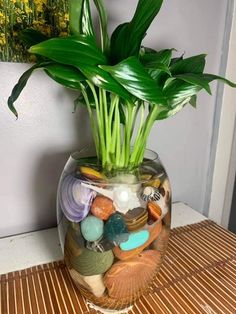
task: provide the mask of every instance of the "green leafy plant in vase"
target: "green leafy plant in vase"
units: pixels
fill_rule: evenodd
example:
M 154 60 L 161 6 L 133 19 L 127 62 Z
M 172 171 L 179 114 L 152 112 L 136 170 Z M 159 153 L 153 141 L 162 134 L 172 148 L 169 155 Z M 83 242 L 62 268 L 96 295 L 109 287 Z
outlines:
M 62 174 L 58 190 L 58 199 L 59 225 L 66 228 L 60 234 L 64 249 L 66 265 L 75 283 L 81 291 L 91 302 L 105 308 L 116 309 L 125 308 L 147 291 L 159 271 L 168 240 L 170 221 L 171 199 L 171 190 L 168 177 L 157 155 L 146 150 L 147 139 L 155 121 L 167 118 L 177 113 L 188 103 L 195 107 L 198 92 L 204 89 L 210 94 L 210 83 L 215 80 L 220 80 L 235 88 L 236 84 L 216 75 L 204 73 L 206 55 L 202 54 L 186 58 L 172 56 L 175 49 L 165 49 L 158 51 L 141 45 L 149 27 L 161 8 L 163 0 L 139 0 L 132 21 L 119 25 L 109 38 L 107 27 L 107 15 L 103 0 L 93 0 L 98 13 L 100 25 L 99 40 L 95 33 L 89 0 L 69 0 L 70 34 L 64 38 L 50 38 L 32 29 L 27 29 L 22 34 L 22 38 L 29 48 L 29 52 L 36 55 L 37 62 L 22 75 L 8 100 L 8 105 L 12 112 L 18 116 L 14 104 L 32 73 L 36 70 L 41 69 L 56 82 L 64 86 L 78 91 L 78 97 L 75 101 L 75 107 L 81 104 L 87 107 L 97 156 L 83 157 L 78 153 L 72 155 L 68 161 Z

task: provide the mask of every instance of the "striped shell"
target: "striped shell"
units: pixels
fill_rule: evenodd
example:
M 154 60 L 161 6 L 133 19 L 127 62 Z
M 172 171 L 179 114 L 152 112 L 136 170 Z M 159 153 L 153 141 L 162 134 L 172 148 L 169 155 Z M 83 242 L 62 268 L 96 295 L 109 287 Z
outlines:
M 152 186 L 148 186 L 144 188 L 142 193 L 141 196 L 142 199 L 147 202 L 154 201 L 159 201 L 161 197 L 161 195 L 157 188 L 151 187 Z
M 119 261 L 113 264 L 111 268 L 107 271 L 104 277 L 104 283 L 108 290 L 108 293 L 111 298 L 120 299 L 126 299 L 130 297 L 131 301 L 134 296 L 138 297 L 144 293 L 148 288 L 153 279 L 156 274 L 158 264 L 161 262 L 161 254 L 154 250 L 146 250 L 141 253 L 135 257 L 129 259 L 125 261 Z
M 81 185 L 82 181 L 76 178 L 71 175 L 66 175 L 62 180 L 60 185 L 59 196 L 59 202 L 62 210 L 67 219 L 73 222 L 79 222 L 84 219 L 87 215 L 90 209 L 91 204 L 94 197 L 94 192 L 88 188 Z

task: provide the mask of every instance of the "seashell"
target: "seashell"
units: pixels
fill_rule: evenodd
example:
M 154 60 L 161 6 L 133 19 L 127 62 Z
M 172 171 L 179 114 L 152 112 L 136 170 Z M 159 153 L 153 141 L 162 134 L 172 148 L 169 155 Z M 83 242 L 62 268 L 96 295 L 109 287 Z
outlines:
M 94 196 L 94 192 L 89 189 L 81 185 L 81 180 L 75 178 L 71 175 L 68 175 L 63 178 L 60 186 L 59 197 L 59 202 L 62 210 L 67 219 L 73 222 L 79 222 L 84 219 L 87 215 L 90 209 L 91 204 Z
M 105 274 L 104 279 L 104 283 L 108 291 L 109 297 L 117 299 L 130 298 L 132 301 L 132 298 L 137 297 L 144 293 L 147 290 L 157 271 L 157 266 L 161 260 L 161 254 L 154 250 L 146 250 L 137 256 L 126 261 L 119 261 L 114 264 L 109 271 Z
M 81 166 L 80 169 L 81 174 L 85 176 L 87 178 L 93 180 L 104 180 L 105 178 L 105 176 L 98 171 L 92 168 L 84 166 Z
M 110 190 L 87 184 L 82 182 L 82 186 L 86 187 L 113 200 L 113 203 L 117 211 L 118 211 L 124 214 L 130 209 L 134 208 L 135 207 L 139 207 L 141 204 L 139 199 L 136 193 L 132 191 L 129 187 L 125 185 L 121 185 L 117 187 L 116 187 L 112 190 Z
M 113 252 L 116 257 L 121 260 L 126 260 L 135 256 L 139 254 L 151 244 L 159 235 L 162 229 L 162 225 L 161 221 L 156 223 L 155 224 L 148 228 L 149 232 L 149 239 L 141 246 L 135 249 L 129 250 L 130 251 L 125 251 L 121 250 L 118 246 L 113 249 Z
M 89 250 L 85 248 L 79 256 L 72 256 L 70 259 L 70 264 L 72 268 L 73 268 L 81 274 L 85 276 L 89 276 L 101 274 L 106 272 L 111 266 L 113 264 L 114 256 L 111 250 L 102 253 Z
M 99 239 L 102 236 L 103 232 L 104 224 L 103 220 L 91 215 L 91 216 L 86 217 L 81 223 L 81 232 L 85 240 L 90 241 L 95 241 Z
M 114 207 L 113 202 L 110 198 L 103 196 L 99 195 L 98 197 L 97 195 L 93 201 L 91 208 L 91 211 L 93 215 L 103 220 L 107 220 L 111 214 L 115 212 L 115 208 Z
M 142 193 L 141 196 L 142 199 L 147 202 L 152 201 L 156 201 L 160 200 L 161 195 L 157 188 L 151 187 L 152 186 L 148 186 L 144 188 Z
M 124 216 L 125 222 L 127 226 L 129 231 L 134 231 L 139 229 L 143 227 L 147 222 L 148 217 L 148 213 L 146 209 L 142 207 L 137 207 L 133 209 L 128 211 Z
M 73 269 L 68 269 L 69 272 L 76 285 L 85 287 L 87 289 L 91 291 L 95 296 L 99 298 L 100 297 L 103 295 L 106 288 L 104 285 L 103 280 L 103 275 L 101 274 L 90 276 L 84 276 L 80 274 L 80 273 Z

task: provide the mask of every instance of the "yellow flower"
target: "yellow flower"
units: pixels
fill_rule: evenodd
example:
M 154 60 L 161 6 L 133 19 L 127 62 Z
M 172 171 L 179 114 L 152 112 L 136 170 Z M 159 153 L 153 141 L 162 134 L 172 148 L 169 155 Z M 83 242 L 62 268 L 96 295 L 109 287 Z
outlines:
M 4 33 L 0 33 L 0 44 L 1 46 L 6 45 L 6 38 Z

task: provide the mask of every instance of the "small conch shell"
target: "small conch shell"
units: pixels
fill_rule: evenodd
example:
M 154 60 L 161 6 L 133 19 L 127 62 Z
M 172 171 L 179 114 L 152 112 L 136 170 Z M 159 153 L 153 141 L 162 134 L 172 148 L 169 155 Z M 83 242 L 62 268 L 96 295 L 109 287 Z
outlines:
M 141 193 L 141 198 L 145 201 L 147 202 L 152 201 L 159 201 L 161 197 L 161 195 L 157 188 L 155 188 L 151 186 L 146 186 L 143 190 L 142 195 Z

